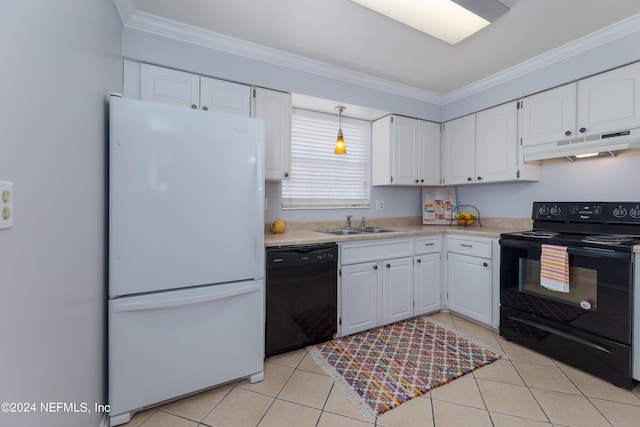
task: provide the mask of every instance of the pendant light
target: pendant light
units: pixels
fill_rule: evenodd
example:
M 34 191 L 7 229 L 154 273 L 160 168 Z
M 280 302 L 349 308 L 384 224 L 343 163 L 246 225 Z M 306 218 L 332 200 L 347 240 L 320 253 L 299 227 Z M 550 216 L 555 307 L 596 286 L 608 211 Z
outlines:
M 341 122 L 342 112 L 347 108 L 343 106 L 338 106 L 334 108 L 339 111 L 340 119 L 339 131 L 338 134 L 335 147 L 334 154 L 340 155 L 345 154 L 346 154 L 346 149 L 343 137 L 341 126 Z

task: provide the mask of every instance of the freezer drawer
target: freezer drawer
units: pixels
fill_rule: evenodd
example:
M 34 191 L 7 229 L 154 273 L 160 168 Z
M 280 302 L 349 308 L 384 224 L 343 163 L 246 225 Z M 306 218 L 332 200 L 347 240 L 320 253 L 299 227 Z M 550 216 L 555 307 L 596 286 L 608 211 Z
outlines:
M 123 423 L 136 411 L 144 407 L 233 380 L 250 376 L 254 379 L 262 379 L 264 352 L 264 293 L 262 280 L 247 281 L 114 299 L 109 301 L 109 402 L 111 406 L 111 425 Z

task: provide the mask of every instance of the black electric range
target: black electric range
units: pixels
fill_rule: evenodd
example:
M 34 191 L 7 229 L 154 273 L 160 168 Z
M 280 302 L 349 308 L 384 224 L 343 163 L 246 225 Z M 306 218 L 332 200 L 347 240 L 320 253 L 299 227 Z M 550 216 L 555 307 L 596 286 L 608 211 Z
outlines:
M 525 240 L 542 244 L 578 247 L 588 247 L 625 252 L 633 252 L 634 245 L 640 245 L 640 202 L 534 202 L 532 216 L 534 221 L 532 230 L 502 234 L 501 238 L 507 240 Z

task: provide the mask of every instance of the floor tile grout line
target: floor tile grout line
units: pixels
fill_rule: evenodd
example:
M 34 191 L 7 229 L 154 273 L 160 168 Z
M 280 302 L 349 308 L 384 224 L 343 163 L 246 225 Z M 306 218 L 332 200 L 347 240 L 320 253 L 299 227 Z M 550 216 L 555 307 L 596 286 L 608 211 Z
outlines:
M 215 408 L 217 408 L 224 399 L 229 396 L 230 393 L 235 389 L 238 382 L 235 382 L 227 384 L 231 386 L 221 399 L 218 400 L 218 401 L 207 413 L 199 422 L 201 425 L 203 422 Z

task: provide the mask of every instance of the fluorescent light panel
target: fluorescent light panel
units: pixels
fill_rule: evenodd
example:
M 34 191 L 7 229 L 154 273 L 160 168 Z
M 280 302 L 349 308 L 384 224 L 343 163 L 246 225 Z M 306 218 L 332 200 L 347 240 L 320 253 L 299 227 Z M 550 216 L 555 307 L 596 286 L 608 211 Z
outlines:
M 496 0 L 362 0 L 351 0 L 358 4 L 425 33 L 438 38 L 451 44 L 455 44 L 488 25 L 510 9 Z

